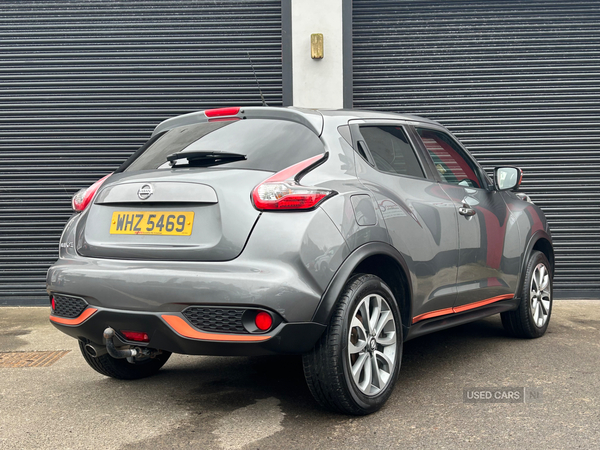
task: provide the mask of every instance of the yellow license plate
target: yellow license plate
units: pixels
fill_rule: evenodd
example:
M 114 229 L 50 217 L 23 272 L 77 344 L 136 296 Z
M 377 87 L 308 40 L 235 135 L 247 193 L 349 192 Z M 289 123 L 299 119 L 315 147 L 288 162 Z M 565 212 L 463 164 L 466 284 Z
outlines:
M 110 229 L 110 234 L 127 234 L 150 235 L 170 235 L 187 236 L 191 235 L 194 216 L 194 212 L 179 212 L 173 211 L 165 212 L 121 211 L 113 212 Z

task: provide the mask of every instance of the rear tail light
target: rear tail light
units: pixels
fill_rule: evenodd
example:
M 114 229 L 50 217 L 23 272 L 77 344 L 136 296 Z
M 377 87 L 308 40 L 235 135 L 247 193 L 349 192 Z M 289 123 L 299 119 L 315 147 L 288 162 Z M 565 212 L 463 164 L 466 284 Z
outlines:
M 335 191 L 321 188 L 305 186 L 300 185 L 299 181 L 302 176 L 322 163 L 326 160 L 327 154 L 321 154 L 291 166 L 275 174 L 254 188 L 252 193 L 252 197 L 255 207 L 260 210 L 306 210 L 314 208 L 327 198 L 337 193 Z
M 144 332 L 130 331 L 125 331 L 121 330 L 121 332 L 126 339 L 130 341 L 141 342 L 149 342 L 149 338 L 148 334 Z
M 89 187 L 84 189 L 82 189 L 75 194 L 72 199 L 72 207 L 74 211 L 80 212 L 84 210 L 88 205 L 94 197 L 96 193 L 101 186 L 104 182 L 112 173 L 102 178 Z

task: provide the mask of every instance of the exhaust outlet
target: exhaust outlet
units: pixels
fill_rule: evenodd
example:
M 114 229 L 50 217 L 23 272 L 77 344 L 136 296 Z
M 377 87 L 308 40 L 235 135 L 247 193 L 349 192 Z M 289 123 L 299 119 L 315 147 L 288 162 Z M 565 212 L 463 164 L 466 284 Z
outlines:
M 94 358 L 100 357 L 101 356 L 107 353 L 107 351 L 105 347 L 96 345 L 96 344 L 91 343 L 87 343 L 84 347 L 85 352 L 90 356 Z

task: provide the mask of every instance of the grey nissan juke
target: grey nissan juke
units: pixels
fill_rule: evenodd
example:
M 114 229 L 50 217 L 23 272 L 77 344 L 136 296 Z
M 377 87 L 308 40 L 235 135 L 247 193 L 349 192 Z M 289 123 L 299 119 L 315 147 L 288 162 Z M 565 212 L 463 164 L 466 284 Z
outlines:
M 47 287 L 51 303 L 50 321 L 61 331 L 77 339 L 86 362 L 99 373 L 119 379 L 135 379 L 155 374 L 172 354 L 215 355 L 301 354 L 307 383 L 317 402 L 330 410 L 359 415 L 378 411 L 389 397 L 399 373 L 404 340 L 500 313 L 505 329 L 516 337 L 535 338 L 544 335 L 551 315 L 554 256 L 548 223 L 540 209 L 525 194 L 517 192 L 523 173 L 516 167 L 496 167 L 492 180 L 450 132 L 434 121 L 414 116 L 362 111 L 259 107 L 232 107 L 195 112 L 159 123 L 150 140 L 114 172 L 73 196 L 74 217 L 67 223 L 60 241 L 60 259 L 48 270 Z

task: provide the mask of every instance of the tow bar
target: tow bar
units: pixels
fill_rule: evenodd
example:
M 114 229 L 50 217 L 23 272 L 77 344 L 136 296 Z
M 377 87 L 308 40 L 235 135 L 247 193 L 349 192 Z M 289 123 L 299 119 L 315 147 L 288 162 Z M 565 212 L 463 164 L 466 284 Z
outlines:
M 106 348 L 110 356 L 116 359 L 135 358 L 139 353 L 137 349 L 117 350 L 114 345 L 113 340 L 112 340 L 115 334 L 115 330 L 110 327 L 104 329 L 103 336 L 106 340 Z
M 104 330 L 103 335 L 106 341 L 106 350 L 110 356 L 116 359 L 127 359 L 128 362 L 133 363 L 144 361 L 150 358 L 154 358 L 163 352 L 160 350 L 136 347 L 128 349 L 120 350 L 115 347 L 113 340 L 115 332 L 113 328 L 109 327 Z M 96 350 L 93 355 L 86 345 L 86 351 L 94 357 L 100 356 Z

